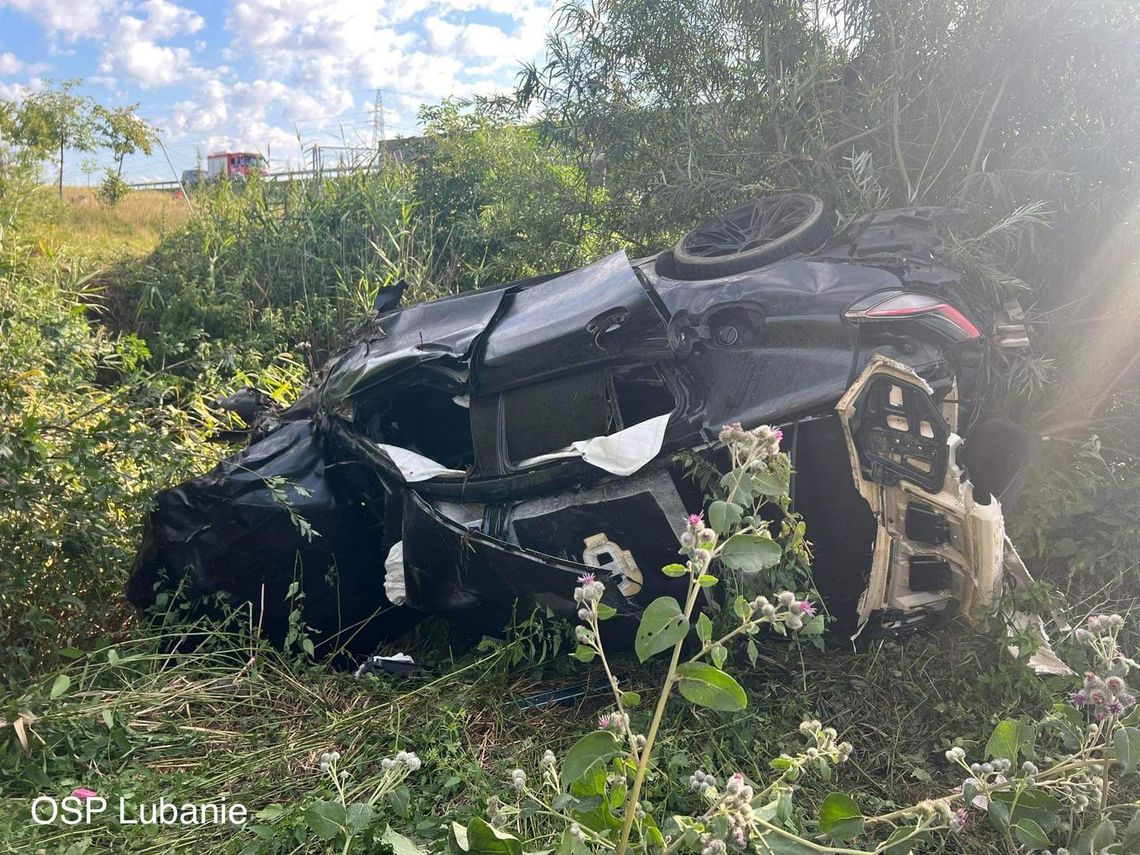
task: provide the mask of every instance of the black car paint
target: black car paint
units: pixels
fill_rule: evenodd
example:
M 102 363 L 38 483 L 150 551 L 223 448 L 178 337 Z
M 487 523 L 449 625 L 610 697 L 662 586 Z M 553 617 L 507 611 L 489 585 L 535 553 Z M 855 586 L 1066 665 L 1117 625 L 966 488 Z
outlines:
M 656 467 L 666 466 L 670 452 L 706 447 L 726 422 L 786 424 L 797 447 L 796 500 L 818 542 L 816 569 L 820 591 L 847 606 L 858 586 L 874 526 L 838 460 L 825 469 L 814 464 L 843 452 L 831 408 L 874 352 L 884 353 L 937 380 L 945 394 L 950 340 L 916 324 L 859 327 L 842 319 L 845 307 L 878 290 L 916 288 L 944 295 L 959 275 L 937 261 L 939 210 L 912 209 L 878 213 L 852 224 L 813 252 L 721 279 L 695 282 L 676 277 L 668 252 L 630 265 L 620 252 L 586 268 L 445 298 L 373 317 L 355 332 L 356 342 L 329 363 L 317 387 L 261 429 L 262 439 L 213 471 L 159 496 L 127 594 L 140 609 L 154 605 L 157 591 L 188 578 L 192 597 L 222 592 L 232 603 L 253 602 L 270 637 L 279 643 L 286 632 L 286 590 L 297 573 L 305 584 L 304 619 L 330 651 L 343 642 L 351 653 L 367 653 L 415 619 L 414 609 L 392 609 L 383 595 L 384 558 L 391 544 L 405 540 L 405 574 L 413 604 L 490 630 L 512 611 L 545 606 L 562 615 L 574 613 L 570 591 L 583 565 L 506 541 L 501 509 L 525 498 L 596 488 L 618 479 L 576 458 L 521 468 L 507 443 L 510 395 L 532 396 L 525 410 L 550 427 L 555 448 L 566 436 L 567 413 L 588 423 L 582 407 L 568 409 L 560 377 L 602 378 L 603 393 L 583 382 L 582 401 L 604 401 L 606 412 L 594 427 L 620 428 L 620 407 L 605 399 L 619 370 L 634 366 L 659 373 L 674 405 Z M 407 484 L 376 443 L 404 430 L 403 442 L 433 444 L 465 464 L 466 478 Z M 297 477 L 312 495 L 290 496 L 320 535 L 306 541 L 261 476 Z M 487 503 L 484 532 L 458 531 L 432 502 Z M 656 584 L 628 603 L 610 593 L 623 614 L 643 608 Z M 447 402 L 465 394 L 468 405 L 453 411 Z M 323 581 L 334 565 L 337 588 Z M 837 503 L 846 522 L 834 524 Z M 283 464 L 272 462 L 284 443 Z M 701 497 L 686 495 L 695 510 Z M 841 488 L 819 487 L 837 479 Z

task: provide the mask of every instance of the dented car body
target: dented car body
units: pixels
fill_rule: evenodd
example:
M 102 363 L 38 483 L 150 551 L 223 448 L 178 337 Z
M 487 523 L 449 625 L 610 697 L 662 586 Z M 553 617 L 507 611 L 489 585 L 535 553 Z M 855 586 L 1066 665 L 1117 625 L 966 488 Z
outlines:
M 954 609 L 976 616 L 993 609 L 1005 581 L 1028 579 L 1004 530 L 1000 499 L 1018 466 L 971 445 L 964 407 L 979 363 L 983 333 L 952 303 L 960 275 L 941 260 L 941 209 L 879 211 L 833 233 L 833 221 L 803 193 L 793 206 L 761 199 L 695 231 L 670 252 L 631 262 L 620 252 L 578 270 L 466 293 L 373 316 L 290 409 L 262 416 L 249 446 L 211 472 L 159 495 L 127 594 L 144 609 L 172 585 L 199 600 L 218 593 L 233 603 L 251 603 L 270 638 L 284 638 L 297 594 L 303 592 L 303 617 L 324 649 L 366 654 L 425 614 L 440 614 L 480 631 L 493 631 L 538 607 L 571 617 L 577 576 L 594 571 L 607 581 L 606 601 L 622 615 L 636 616 L 649 602 L 684 585 L 659 571 L 674 560 L 686 513 L 703 506 L 703 497 L 677 460 L 682 452 L 719 464 L 718 432 L 727 423 L 779 425 L 793 464 L 792 505 L 807 521 L 816 583 L 838 630 L 848 636 L 910 629 Z

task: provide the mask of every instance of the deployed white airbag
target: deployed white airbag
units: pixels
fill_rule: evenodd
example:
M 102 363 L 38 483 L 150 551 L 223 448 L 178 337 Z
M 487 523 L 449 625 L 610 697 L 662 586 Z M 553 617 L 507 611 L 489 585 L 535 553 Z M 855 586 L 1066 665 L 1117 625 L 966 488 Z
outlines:
M 391 548 L 385 561 L 384 593 L 387 598 L 393 605 L 400 606 L 407 604 L 407 597 L 403 558 L 403 546 L 402 541 L 398 541 Z
M 660 451 L 669 419 L 669 413 L 648 420 L 612 434 L 572 443 L 571 448 L 579 452 L 587 463 L 617 475 L 629 476 L 654 459 Z
M 406 481 L 410 483 L 423 481 L 438 477 L 463 477 L 467 474 L 461 470 L 450 469 L 435 461 L 409 450 L 396 446 L 377 443 L 377 447 L 385 453 L 399 470 Z

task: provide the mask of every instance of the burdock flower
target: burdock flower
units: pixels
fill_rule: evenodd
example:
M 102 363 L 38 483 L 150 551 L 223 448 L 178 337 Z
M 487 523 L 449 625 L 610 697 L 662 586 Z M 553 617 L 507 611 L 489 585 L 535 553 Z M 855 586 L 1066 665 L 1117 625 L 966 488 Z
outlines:
M 965 827 L 968 821 L 968 814 L 967 810 L 963 808 L 958 808 L 953 814 L 949 823 L 951 830 L 955 832 L 961 832 Z
M 85 802 L 90 799 L 98 797 L 98 794 L 94 791 L 87 788 L 81 787 L 73 790 L 71 796 L 82 802 Z
M 422 764 L 421 760 L 414 752 L 406 751 L 399 751 L 395 758 L 395 763 L 405 765 L 411 771 L 415 771 L 419 769 Z
M 816 612 L 815 608 L 811 602 L 807 600 L 804 600 L 793 604 L 791 609 L 798 610 L 801 616 L 808 617 L 814 616 Z
M 574 595 L 575 602 L 589 608 L 601 600 L 604 593 L 605 587 L 592 573 L 584 574 L 579 578 L 578 587 L 575 588 Z

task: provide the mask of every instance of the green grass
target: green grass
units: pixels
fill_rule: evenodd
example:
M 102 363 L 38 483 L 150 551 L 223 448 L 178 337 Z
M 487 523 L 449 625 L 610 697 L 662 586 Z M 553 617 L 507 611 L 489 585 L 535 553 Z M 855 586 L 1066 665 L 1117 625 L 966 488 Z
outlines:
M 94 188 L 64 187 L 64 198 L 60 200 L 53 189 L 41 188 L 47 221 L 43 230 L 44 252 L 86 259 L 94 263 L 108 263 L 126 256 L 141 256 L 153 250 L 164 236 L 185 223 L 190 213 L 185 201 L 168 191 L 132 191 L 117 206 L 111 206 L 100 200 Z
M 307 805 L 330 794 L 318 765 L 322 752 L 340 751 L 354 798 L 368 792 L 380 777 L 379 760 L 405 748 L 418 752 L 425 764 L 409 781 L 410 801 L 386 806 L 387 820 L 398 830 L 424 843 L 441 842 L 451 823 L 483 814 L 492 795 L 509 802 L 508 772 L 518 766 L 533 770 L 545 748 L 562 755 L 608 705 L 603 674 L 562 656 L 538 664 L 516 661 L 528 638 L 470 653 L 471 643 L 430 624 L 400 645 L 426 666 L 412 677 L 369 677 L 362 680 L 285 656 L 239 635 L 216 635 L 196 653 L 163 654 L 161 638 L 141 637 L 85 655 L 67 669 L 71 685 L 54 701 L 49 696 L 59 677 L 51 674 L 15 703 L 6 704 L 6 715 L 29 713 L 26 751 L 10 726 L 4 729 L 0 851 L 167 852 L 238 852 L 259 840 L 250 828 L 147 829 L 101 822 L 92 827 L 30 826 L 29 800 L 40 793 L 64 795 L 80 785 L 106 795 L 147 803 L 158 799 L 243 802 L 252 812 L 274 811 L 273 822 L 254 821 L 265 828 L 262 852 L 326 852 L 319 841 L 294 837 Z M 1006 716 L 1038 715 L 1048 706 L 1048 687 L 1003 655 L 994 640 L 953 627 L 902 642 L 875 642 L 867 653 L 802 649 L 775 640 L 765 644 L 755 670 L 738 654 L 733 658 L 750 697 L 747 713 L 728 716 L 678 705 L 669 711 L 647 797 L 655 803 L 666 790 L 665 776 L 682 783 L 696 767 L 766 779 L 768 759 L 796 746 L 798 722 L 812 716 L 834 725 L 857 749 L 834 785 L 853 793 L 867 811 L 886 809 L 945 792 L 957 782 L 941 755 L 955 735 L 967 749 L 981 746 L 995 722 Z M 518 701 L 552 686 L 575 684 L 587 679 L 589 694 L 571 705 L 524 710 Z M 943 852 L 997 852 L 987 826 L 978 818 L 965 835 L 946 841 Z M 626 657 L 616 667 L 649 704 L 661 674 Z M 554 828 L 532 820 L 530 848 L 554 845 Z M 817 804 L 831 787 L 817 782 L 804 784 L 806 803 Z M 662 814 L 690 807 L 683 798 Z

